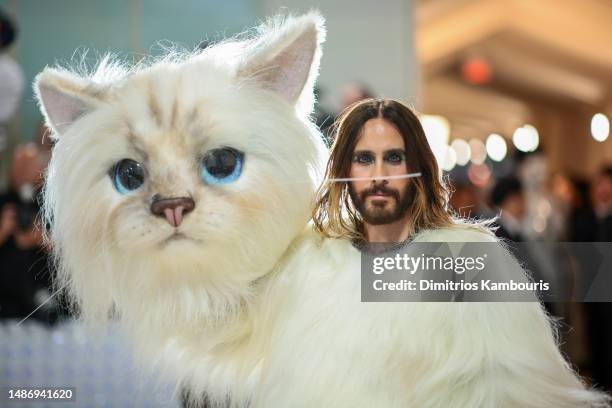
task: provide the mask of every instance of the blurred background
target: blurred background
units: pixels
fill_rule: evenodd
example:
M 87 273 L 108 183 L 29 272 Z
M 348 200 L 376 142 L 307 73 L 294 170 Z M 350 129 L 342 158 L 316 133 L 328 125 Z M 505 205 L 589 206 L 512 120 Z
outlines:
M 87 60 L 92 62 L 109 50 L 137 60 L 147 54 L 162 54 L 164 46 L 174 42 L 193 50 L 244 30 L 278 12 L 300 13 L 317 7 L 326 18 L 328 31 L 317 89 L 318 101 L 313 117 L 327 138 L 334 139 L 330 127 L 341 110 L 363 97 L 396 97 L 418 110 L 432 149 L 454 189 L 450 206 L 460 215 L 474 218 L 498 216 L 498 235 L 516 242 L 612 242 L 612 142 L 609 136 L 612 101 L 612 0 L 346 0 L 312 1 L 286 0 L 183 0 L 170 2 L 161 0 L 0 0 L 0 318 L 0 385 L 32 385 L 32 376 L 51 355 L 58 367 L 65 366 L 76 347 L 126 348 L 115 336 L 97 336 L 97 345 L 89 343 L 50 293 L 47 254 L 36 219 L 41 178 L 52 149 L 32 94 L 31 81 L 47 64 L 72 63 L 87 50 Z M 609 303 L 565 303 L 546 304 L 547 310 L 559 320 L 563 350 L 587 381 L 612 391 L 612 309 Z M 88 373 L 95 378 L 90 406 L 123 406 L 116 398 L 123 380 L 111 386 L 102 380 L 115 370 L 130 370 L 131 362 L 117 351 L 117 365 L 102 364 L 104 353 L 82 353 L 92 360 Z M 581 272 L 554 254 L 533 253 L 551 280 Z M 83 377 L 77 369 L 46 376 L 65 386 Z M 143 405 L 167 404 L 163 396 L 150 400 L 144 392 Z M 33 337 L 43 349 L 31 357 Z

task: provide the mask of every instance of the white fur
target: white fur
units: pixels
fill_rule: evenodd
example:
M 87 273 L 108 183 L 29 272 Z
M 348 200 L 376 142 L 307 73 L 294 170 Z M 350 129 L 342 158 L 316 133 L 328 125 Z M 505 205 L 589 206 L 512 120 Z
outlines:
M 262 354 L 257 348 L 248 347 L 257 301 L 258 281 L 272 269 L 295 236 L 304 228 L 310 215 L 311 199 L 322 178 L 327 153 L 321 135 L 302 109 L 310 103 L 324 34 L 320 15 L 313 13 L 299 17 L 274 20 L 260 30 L 258 38 L 224 42 L 197 54 L 179 59 L 167 58 L 152 65 L 127 69 L 106 60 L 93 75 L 85 76 L 59 69 L 47 69 L 37 77 L 36 89 L 42 110 L 57 139 L 48 171 L 45 190 L 46 219 L 53 225 L 51 237 L 59 268 L 57 285 L 66 285 L 84 318 L 93 321 L 105 320 L 110 313 L 116 313 L 134 336 L 137 349 L 147 360 L 155 360 L 198 398 L 204 390 L 213 401 L 224 402 L 229 395 L 238 406 L 248 398 L 253 376 Z M 199 175 L 199 162 L 206 151 L 228 145 L 245 153 L 242 175 L 232 184 L 217 186 L 204 184 Z M 149 207 L 155 193 L 167 197 L 192 196 L 196 204 L 193 212 L 187 214 L 179 230 L 191 240 L 163 243 L 174 231 L 166 221 L 152 215 Z M 142 189 L 123 196 L 116 191 L 107 172 L 113 165 L 126 157 L 138 161 L 146 167 L 146 180 Z M 280 78 L 268 75 L 261 79 L 260 72 L 274 71 Z M 300 58 L 279 58 L 279 53 Z
M 300 236 L 307 222 L 314 190 L 321 181 L 326 155 L 319 132 L 308 120 L 324 33 L 321 18 L 315 12 L 301 17 L 273 20 L 260 29 L 256 38 L 225 42 L 194 55 L 127 69 L 106 59 L 93 76 L 48 68 L 37 79 L 37 97 L 57 140 L 47 175 L 45 209 L 59 269 L 58 285 L 66 285 L 85 319 L 101 321 L 114 312 L 132 335 L 138 352 L 189 390 L 196 401 L 206 394 L 212 404 L 255 407 L 324 406 L 504 407 L 509 406 L 560 407 L 595 406 L 603 400 L 600 395 L 586 391 L 559 353 L 548 321 L 538 304 L 369 304 L 360 302 L 359 254 L 347 241 L 319 240 L 309 228 Z M 244 172 L 236 182 L 222 186 L 205 186 L 198 176 L 198 161 L 207 150 L 227 145 L 245 152 Z M 192 240 L 162 243 L 173 232 L 167 222 L 150 214 L 149 205 L 154 193 L 169 197 L 189 195 L 196 201 L 195 210 L 186 216 L 180 230 Z M 144 189 L 122 196 L 114 190 L 107 171 L 124 157 L 142 161 L 147 171 Z M 483 240 L 483 234 L 452 230 L 422 232 L 419 240 Z
M 309 231 L 295 243 L 283 276 L 268 294 L 278 297 L 277 312 L 262 372 L 262 382 L 254 399 L 256 407 L 478 407 L 590 407 L 607 406 L 605 395 L 587 390 L 560 354 L 548 319 L 539 303 L 520 302 L 506 303 L 361 303 L 360 253 L 347 241 L 327 239 L 322 241 Z M 414 239 L 418 242 L 490 242 L 496 239 L 472 226 L 458 225 L 453 228 L 423 231 Z

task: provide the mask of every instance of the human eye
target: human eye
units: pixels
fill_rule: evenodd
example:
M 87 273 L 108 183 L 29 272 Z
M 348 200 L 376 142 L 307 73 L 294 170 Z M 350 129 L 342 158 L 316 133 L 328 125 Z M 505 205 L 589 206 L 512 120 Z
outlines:
M 400 151 L 391 151 L 386 154 L 384 158 L 386 162 L 397 165 L 403 163 L 405 160 L 405 156 L 404 152 Z
M 371 152 L 360 152 L 353 155 L 353 162 L 363 165 L 368 165 L 374 162 L 374 158 Z

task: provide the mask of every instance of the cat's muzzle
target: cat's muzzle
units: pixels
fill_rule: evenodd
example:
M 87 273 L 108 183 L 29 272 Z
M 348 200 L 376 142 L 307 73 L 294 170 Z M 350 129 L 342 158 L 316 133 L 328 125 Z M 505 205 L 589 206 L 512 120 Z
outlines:
M 192 211 L 195 207 L 195 203 L 193 199 L 189 197 L 176 197 L 174 198 L 165 198 L 155 199 L 152 203 L 150 209 L 151 213 L 159 217 L 164 217 L 172 227 L 178 227 L 182 222 L 184 215 Z

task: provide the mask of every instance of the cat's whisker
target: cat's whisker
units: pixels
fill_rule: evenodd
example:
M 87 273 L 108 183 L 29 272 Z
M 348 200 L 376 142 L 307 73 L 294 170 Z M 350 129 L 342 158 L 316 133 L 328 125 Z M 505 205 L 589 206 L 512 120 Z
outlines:
M 58 289 L 53 293 L 43 302 L 25 317 L 16 324 L 17 326 L 21 325 L 24 321 L 31 317 L 32 315 L 49 302 L 60 292 L 67 286 L 65 285 L 64 285 Z

